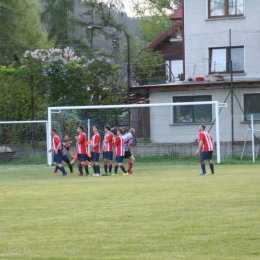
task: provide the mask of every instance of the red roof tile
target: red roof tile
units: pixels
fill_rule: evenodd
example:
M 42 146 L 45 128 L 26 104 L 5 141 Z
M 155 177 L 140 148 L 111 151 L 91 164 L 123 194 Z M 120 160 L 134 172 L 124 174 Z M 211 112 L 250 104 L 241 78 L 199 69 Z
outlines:
M 183 10 L 183 4 L 180 4 L 177 9 L 174 13 L 171 18 L 171 20 L 182 20 Z

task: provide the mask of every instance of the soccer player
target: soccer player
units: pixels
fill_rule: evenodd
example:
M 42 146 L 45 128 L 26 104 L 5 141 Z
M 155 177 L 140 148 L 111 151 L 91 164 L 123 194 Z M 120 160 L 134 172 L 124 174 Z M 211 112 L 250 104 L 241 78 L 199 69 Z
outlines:
M 57 133 L 56 129 L 51 129 L 51 131 L 50 133 L 53 138 L 52 143 L 52 149 L 49 150 L 49 152 L 55 151 L 54 152 L 54 164 L 55 168 L 54 175 L 57 175 L 57 171 L 59 169 L 62 173 L 62 176 L 67 176 L 67 173 L 64 168 L 62 164 L 62 157 L 61 142 L 60 138 L 57 134 Z M 55 169 L 57 168 L 57 170 Z
M 62 155 L 62 160 L 67 163 L 68 166 L 70 170 L 71 174 L 75 174 L 75 172 L 73 172 L 73 168 L 68 157 L 68 155 L 71 157 L 73 157 L 70 151 L 70 146 L 72 143 L 71 139 L 70 141 L 70 137 L 69 135 L 65 135 L 63 140 L 61 140 L 61 145 L 62 151 L 63 157 Z
M 214 166 L 212 161 L 213 149 L 214 151 L 213 143 L 212 139 L 209 133 L 205 131 L 206 127 L 205 125 L 200 125 L 199 128 L 199 143 L 198 148 L 196 152 L 196 154 L 199 154 L 201 150 L 200 159 L 200 160 L 202 172 L 200 175 L 201 176 L 205 176 L 206 174 L 206 169 L 204 160 L 208 160 L 212 175 L 213 173 L 214 175 Z
M 122 128 L 118 128 L 117 131 L 117 137 L 114 137 L 114 144 L 116 147 L 116 157 L 114 171 L 114 175 L 118 174 L 117 173 L 118 167 L 119 166 L 124 173 L 124 175 L 128 175 L 128 174 L 123 165 L 123 161 L 125 152 L 124 145 L 124 140 L 123 136 L 124 130 Z
M 94 125 L 93 129 L 93 133 L 91 145 L 91 158 L 93 162 L 93 168 L 94 172 L 93 176 L 96 177 L 100 176 L 99 156 L 100 154 L 100 144 L 101 140 L 100 136 L 98 132 L 99 131 L 99 127 L 98 125 Z
M 89 176 L 88 165 L 86 164 L 87 156 L 87 151 L 85 143 L 86 143 L 86 134 L 82 131 L 84 130 L 83 126 L 79 125 L 77 128 L 77 132 L 79 135 L 75 137 L 76 141 L 78 158 L 78 162 L 79 176 L 83 176 L 83 172 L 82 167 L 84 167 L 85 168 L 86 176 Z
M 135 132 L 135 130 L 134 128 L 130 128 L 128 133 L 124 134 L 123 139 L 124 137 L 124 145 L 125 153 L 124 158 L 127 158 L 129 160 L 128 163 L 128 168 L 127 170 L 128 174 L 135 174 L 132 171 L 133 163 L 134 165 L 134 160 L 135 160 L 132 152 L 133 140 L 134 140 L 133 136 Z
M 111 131 L 111 127 L 108 125 L 107 125 L 104 127 L 105 133 L 103 144 L 103 153 L 104 165 L 104 169 L 105 173 L 104 176 L 109 176 L 111 173 L 112 169 L 113 151 L 113 141 L 114 135 Z M 109 170 L 109 175 L 108 173 Z

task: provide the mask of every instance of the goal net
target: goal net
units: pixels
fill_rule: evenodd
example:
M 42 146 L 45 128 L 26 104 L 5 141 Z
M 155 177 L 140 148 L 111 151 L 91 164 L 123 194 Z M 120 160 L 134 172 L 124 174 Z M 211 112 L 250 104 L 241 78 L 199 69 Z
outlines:
M 47 137 L 48 139 L 47 130 L 47 121 L 1 121 L 0 124 L 0 164 L 19 165 L 42 165 L 47 164 Z
M 122 127 L 126 132 L 131 128 L 135 129 L 133 152 L 136 162 L 172 164 L 182 164 L 197 163 L 199 159 L 199 155 L 195 155 L 198 145 L 198 128 L 200 124 L 206 124 L 206 131 L 209 131 L 215 143 L 215 159 L 217 163 L 231 156 L 231 133 L 228 131 L 230 122 L 230 115 L 227 111 L 226 104 L 222 104 L 216 101 L 207 101 L 205 102 L 191 102 L 171 103 L 118 105 L 98 106 L 58 107 L 48 107 L 48 133 L 52 127 L 59 128 L 58 134 L 62 137 L 66 134 L 70 135 L 71 139 L 74 143 L 71 147 L 72 153 L 76 152 L 75 142 L 76 130 L 79 124 L 83 125 L 89 139 L 92 137 L 92 129 L 94 125 L 99 125 L 100 129 L 101 141 L 104 137 L 104 126 L 109 124 L 112 128 L 115 135 L 117 127 Z M 52 165 L 52 155 L 48 154 L 48 164 Z M 51 146 L 51 140 L 48 141 L 48 150 Z M 100 163 L 102 160 L 102 151 L 100 157 Z

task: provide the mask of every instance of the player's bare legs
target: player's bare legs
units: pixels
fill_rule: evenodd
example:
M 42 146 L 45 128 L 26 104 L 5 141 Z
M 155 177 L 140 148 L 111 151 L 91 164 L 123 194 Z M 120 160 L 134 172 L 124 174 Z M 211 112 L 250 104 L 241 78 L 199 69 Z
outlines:
M 129 174 L 133 174 L 132 169 L 132 168 L 134 164 L 134 162 L 135 160 L 133 155 L 132 154 L 129 158 L 128 167 L 127 171 Z

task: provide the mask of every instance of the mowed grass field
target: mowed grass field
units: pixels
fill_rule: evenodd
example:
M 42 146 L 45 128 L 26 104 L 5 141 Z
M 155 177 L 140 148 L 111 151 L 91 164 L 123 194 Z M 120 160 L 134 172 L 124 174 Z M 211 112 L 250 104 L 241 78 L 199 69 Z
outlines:
M 260 259 L 260 165 L 222 165 L 216 166 L 216 175 L 198 176 L 200 169 L 199 165 L 174 166 L 157 164 L 136 164 L 134 168 L 136 174 L 131 176 L 122 176 L 119 169 L 120 176 L 100 177 L 80 177 L 76 175 L 68 175 L 68 177 L 53 176 L 53 167 L 38 166 L 23 167 L 1 166 L 0 171 L 0 259 L 187 259 Z

